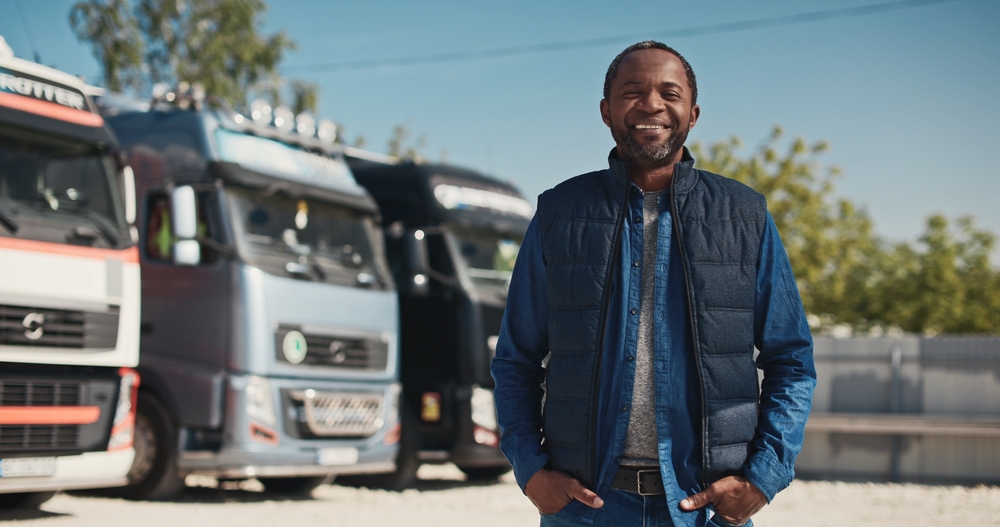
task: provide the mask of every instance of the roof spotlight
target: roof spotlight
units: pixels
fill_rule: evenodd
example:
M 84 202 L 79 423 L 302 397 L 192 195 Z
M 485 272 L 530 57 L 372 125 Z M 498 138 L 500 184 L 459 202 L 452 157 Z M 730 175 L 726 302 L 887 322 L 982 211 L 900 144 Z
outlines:
M 272 113 L 272 109 L 269 103 L 263 99 L 256 99 L 250 103 L 250 110 L 251 118 L 255 123 L 264 124 L 271 122 Z
M 272 124 L 277 128 L 286 131 L 291 131 L 295 125 L 293 112 L 288 108 L 283 106 L 279 106 L 275 108 L 274 107 Z
M 316 120 L 308 113 L 304 112 L 295 116 L 295 129 L 298 134 L 305 136 L 313 136 L 316 132 Z
M 337 125 L 332 121 L 328 119 L 321 119 L 318 123 L 316 135 L 319 139 L 327 143 L 332 143 L 336 140 L 338 129 Z

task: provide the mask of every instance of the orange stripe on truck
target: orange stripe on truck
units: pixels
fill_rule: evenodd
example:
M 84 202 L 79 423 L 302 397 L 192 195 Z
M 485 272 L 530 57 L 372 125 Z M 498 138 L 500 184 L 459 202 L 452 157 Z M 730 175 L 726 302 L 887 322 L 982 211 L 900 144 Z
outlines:
M 100 127 L 105 123 L 100 115 L 85 111 L 67 107 L 54 103 L 14 94 L 0 92 L 0 105 L 18 110 L 36 114 L 46 117 L 85 126 Z
M 102 259 L 119 259 L 126 263 L 139 263 L 139 255 L 137 245 L 123 250 L 118 250 L 86 247 L 67 244 L 44 242 L 14 238 L 0 235 L 0 249 L 9 249 L 87 258 Z
M 0 406 L 0 425 L 84 425 L 96 422 L 100 416 L 100 407 L 95 406 Z

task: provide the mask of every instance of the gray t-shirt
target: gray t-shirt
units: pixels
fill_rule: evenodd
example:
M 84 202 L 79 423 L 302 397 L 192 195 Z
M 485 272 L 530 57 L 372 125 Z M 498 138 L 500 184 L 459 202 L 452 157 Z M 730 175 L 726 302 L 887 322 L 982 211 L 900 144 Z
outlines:
M 643 217 L 643 252 L 641 274 L 641 294 L 639 312 L 638 340 L 635 358 L 635 374 L 630 417 L 621 465 L 632 466 L 658 466 L 658 440 L 655 415 L 654 356 L 654 309 L 655 275 L 658 234 L 659 198 L 663 191 L 644 192 Z

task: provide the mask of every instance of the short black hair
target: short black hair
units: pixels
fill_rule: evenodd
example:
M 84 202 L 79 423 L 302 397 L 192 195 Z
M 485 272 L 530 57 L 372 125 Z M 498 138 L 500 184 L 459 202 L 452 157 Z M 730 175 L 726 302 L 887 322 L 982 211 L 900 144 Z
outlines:
M 618 73 L 619 67 L 625 56 L 634 51 L 648 49 L 660 49 L 668 52 L 676 56 L 681 62 L 683 66 L 688 80 L 688 84 L 692 94 L 692 105 L 697 104 L 697 84 L 695 74 L 689 62 L 677 51 L 673 48 L 659 42 L 651 40 L 646 40 L 632 45 L 626 48 L 614 58 L 607 71 L 604 84 L 604 98 L 609 100 L 611 86 Z

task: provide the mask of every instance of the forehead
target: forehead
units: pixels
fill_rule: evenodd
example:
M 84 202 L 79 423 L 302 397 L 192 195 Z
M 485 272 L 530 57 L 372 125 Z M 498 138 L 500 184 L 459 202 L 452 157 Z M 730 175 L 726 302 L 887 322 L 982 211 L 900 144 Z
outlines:
M 685 91 L 689 90 L 687 75 L 679 58 L 674 54 L 664 50 L 652 48 L 633 51 L 625 56 L 619 66 L 618 74 L 612 84 L 612 88 L 618 87 L 628 84 L 677 84 Z

